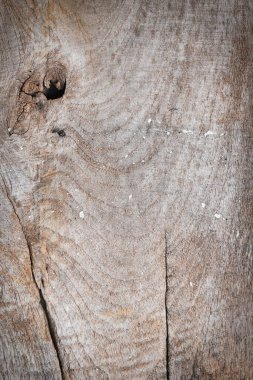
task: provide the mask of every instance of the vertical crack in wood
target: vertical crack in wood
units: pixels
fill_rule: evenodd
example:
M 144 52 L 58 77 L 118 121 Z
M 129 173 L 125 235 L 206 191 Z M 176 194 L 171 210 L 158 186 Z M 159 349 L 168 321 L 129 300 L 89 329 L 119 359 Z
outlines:
M 4 186 L 7 198 L 9 201 L 20 226 L 26 242 L 29 254 L 30 261 L 31 267 L 32 278 L 39 295 L 40 304 L 44 313 L 45 318 L 47 322 L 48 328 L 52 343 L 54 347 L 58 361 L 61 374 L 61 378 L 64 380 L 65 378 L 62 361 L 61 358 L 56 335 L 53 318 L 52 318 L 48 308 L 47 303 L 41 290 L 36 280 L 34 273 L 34 271 L 32 249 L 27 236 L 16 209 L 15 203 L 12 198 L 9 190 L 5 180 L 1 172 L 0 173 Z
M 53 318 L 52 318 L 47 305 L 46 301 L 42 292 L 40 288 L 37 286 L 38 291 L 40 296 L 40 303 L 43 309 L 47 322 L 49 331 L 53 345 L 55 349 L 58 360 L 61 373 L 61 376 L 63 380 L 65 379 L 64 371 L 63 368 L 63 364 L 61 359 L 58 345 L 57 338 L 55 330 L 55 324 Z M 33 277 L 34 279 L 34 274 Z
M 166 376 L 167 380 L 171 379 L 170 378 L 170 350 L 169 346 L 170 342 L 169 335 L 168 308 L 167 304 L 168 294 L 168 270 L 167 253 L 168 249 L 167 238 L 167 234 L 165 231 L 165 308 L 166 328 Z

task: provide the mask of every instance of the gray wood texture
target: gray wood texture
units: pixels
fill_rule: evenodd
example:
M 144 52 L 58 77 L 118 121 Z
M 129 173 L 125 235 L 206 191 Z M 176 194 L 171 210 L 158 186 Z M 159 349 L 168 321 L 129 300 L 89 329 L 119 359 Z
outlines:
M 1 228 L 1 309 L 0 379 L 94 379 L 253 380 L 252 255 L 252 157 L 251 150 L 253 113 L 253 3 L 249 0 L 128 1 L 110 0 L 81 1 L 75 0 L 0 0 L 0 124 L 1 154 L 0 170 Z

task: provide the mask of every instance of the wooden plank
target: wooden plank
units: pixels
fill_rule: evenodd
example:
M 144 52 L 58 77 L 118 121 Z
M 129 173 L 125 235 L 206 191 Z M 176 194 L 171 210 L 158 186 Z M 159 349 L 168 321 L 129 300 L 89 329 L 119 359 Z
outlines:
M 3 0 L 1 6 L 1 113 L 1 167 L 3 210 L 1 228 L 5 230 L 2 243 L 3 271 L 3 335 L 1 375 L 5 378 L 126 379 L 252 379 L 252 251 L 252 197 L 250 151 L 252 132 L 252 76 L 253 14 L 251 2 L 199 1 L 83 1 L 40 2 Z M 29 310 L 29 339 L 22 344 L 28 326 L 22 323 L 24 303 Z M 7 320 L 17 321 L 11 327 Z

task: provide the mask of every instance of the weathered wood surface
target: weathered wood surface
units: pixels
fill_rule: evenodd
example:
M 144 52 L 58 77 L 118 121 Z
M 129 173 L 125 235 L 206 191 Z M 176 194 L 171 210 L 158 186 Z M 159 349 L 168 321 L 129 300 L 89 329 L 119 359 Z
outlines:
M 1 150 L 1 329 L 0 374 L 3 379 L 216 379 L 253 380 L 252 363 L 252 167 L 251 163 L 252 121 L 253 4 L 251 0 L 235 1 L 108 1 L 26 1 L 2 0 L 0 11 L 1 92 L 0 96 Z M 50 100 L 45 96 L 51 80 L 61 89 L 66 78 L 66 89 L 62 98 Z

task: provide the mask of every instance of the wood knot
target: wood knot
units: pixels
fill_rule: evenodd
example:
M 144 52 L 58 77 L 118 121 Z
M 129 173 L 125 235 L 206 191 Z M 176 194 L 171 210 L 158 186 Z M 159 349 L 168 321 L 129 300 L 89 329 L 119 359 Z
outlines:
M 64 95 L 66 87 L 66 67 L 62 64 L 58 62 L 53 62 L 51 61 L 46 63 L 46 69 L 41 66 L 32 72 L 30 71 L 28 76 L 26 73 L 26 78 L 20 86 L 17 95 L 17 89 L 15 89 L 16 93 L 16 99 L 12 94 L 11 98 L 16 103 L 10 105 L 10 112 L 11 114 L 9 118 L 10 122 L 8 130 L 10 135 L 13 134 L 25 134 L 29 129 L 31 124 L 33 123 L 37 125 L 43 122 L 47 108 L 48 100 L 52 100 L 60 98 Z M 11 88 L 11 93 L 14 91 Z
M 47 99 L 57 99 L 63 96 L 65 91 L 66 85 L 66 68 L 61 64 L 57 64 L 47 69 L 47 72 L 44 78 L 43 82 L 44 88 L 43 92 Z
M 57 128 L 53 128 L 52 131 L 52 133 L 56 133 L 61 137 L 65 137 L 66 135 L 65 131 L 63 129 Z

